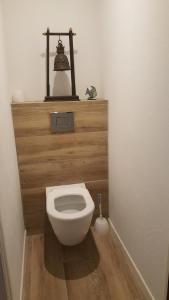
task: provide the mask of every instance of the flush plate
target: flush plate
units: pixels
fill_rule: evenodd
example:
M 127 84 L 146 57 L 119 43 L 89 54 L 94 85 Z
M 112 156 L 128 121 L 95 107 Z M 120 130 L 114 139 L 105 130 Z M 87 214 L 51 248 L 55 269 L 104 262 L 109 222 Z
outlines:
M 73 132 L 74 130 L 74 113 L 72 112 L 52 112 L 50 113 L 51 123 L 51 131 L 54 133 L 62 133 Z

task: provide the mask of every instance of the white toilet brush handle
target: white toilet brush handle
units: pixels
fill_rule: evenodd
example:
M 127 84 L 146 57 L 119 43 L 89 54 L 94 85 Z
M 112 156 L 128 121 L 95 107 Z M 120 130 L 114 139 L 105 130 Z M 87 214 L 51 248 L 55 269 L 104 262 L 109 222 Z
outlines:
M 99 206 L 100 218 L 103 218 L 102 213 L 102 195 L 100 192 L 98 195 Z

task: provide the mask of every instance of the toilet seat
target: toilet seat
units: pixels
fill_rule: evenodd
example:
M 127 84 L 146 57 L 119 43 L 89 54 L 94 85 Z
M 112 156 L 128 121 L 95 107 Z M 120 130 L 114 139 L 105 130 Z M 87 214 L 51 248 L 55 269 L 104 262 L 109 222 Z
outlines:
M 89 192 L 86 188 L 78 186 L 73 186 L 75 187 L 69 187 L 69 189 L 67 190 L 63 188 L 54 189 L 48 192 L 48 200 L 46 203 L 46 207 L 48 215 L 52 217 L 56 218 L 60 220 L 69 220 L 67 221 L 79 219 L 90 214 L 94 209 L 94 204 Z M 82 210 L 77 211 L 72 214 L 71 213 L 69 214 L 59 211 L 55 208 L 55 200 L 60 197 L 67 196 L 72 196 L 75 195 L 82 196 L 85 206 Z
M 76 183 L 78 184 L 65 185 L 46 187 L 46 209 L 50 223 L 55 234 L 57 239 L 64 245 L 68 246 L 72 246 L 80 243 L 85 237 L 90 227 L 92 219 L 95 206 L 91 196 L 89 192 L 86 188 L 85 183 Z

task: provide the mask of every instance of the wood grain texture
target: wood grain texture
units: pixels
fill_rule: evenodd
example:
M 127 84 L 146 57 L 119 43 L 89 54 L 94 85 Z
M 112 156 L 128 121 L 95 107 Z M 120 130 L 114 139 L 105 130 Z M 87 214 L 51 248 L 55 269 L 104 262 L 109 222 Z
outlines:
M 23 300 L 46 300 L 48 299 L 68 300 L 67 295 L 66 282 L 62 278 L 56 277 L 49 273 L 45 266 L 44 259 L 44 238 L 42 234 L 38 236 L 34 235 L 34 236 L 27 237 L 26 246 L 25 269 L 24 278 L 25 278 L 24 282 L 23 291 Z M 64 269 L 61 263 L 56 266 L 64 279 Z
M 28 237 L 26 265 L 24 281 L 24 300 L 75 300 L 147 300 L 138 286 L 135 281 L 118 244 L 113 240 L 111 235 L 104 236 L 100 237 L 92 230 L 81 244 L 71 247 L 62 246 L 56 239 L 53 232 L 48 232 L 46 236 L 40 235 L 36 235 Z M 46 295 L 48 290 L 51 295 Z
M 25 224 L 29 233 L 38 232 L 44 232 L 46 214 L 45 203 L 46 199 L 45 192 L 45 187 L 50 186 L 82 182 L 86 183 L 94 199 L 99 192 L 103 193 L 103 197 L 104 201 L 103 206 L 104 214 L 108 216 L 108 186 L 107 182 L 108 178 L 107 145 L 107 101 L 103 100 L 95 101 L 81 101 L 59 102 L 43 102 L 29 103 L 13 104 L 12 109 L 19 169 L 21 185 Z M 56 134 L 51 133 L 50 124 L 50 112 L 54 111 L 62 112 L 69 111 L 73 111 L 75 120 L 75 131 L 72 133 Z M 96 209 L 95 216 L 99 213 Z

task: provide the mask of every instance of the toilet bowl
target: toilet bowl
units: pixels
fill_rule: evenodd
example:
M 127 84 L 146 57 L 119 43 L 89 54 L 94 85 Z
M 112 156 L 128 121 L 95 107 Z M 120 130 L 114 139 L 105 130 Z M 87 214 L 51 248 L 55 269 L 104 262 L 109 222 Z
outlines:
M 46 189 L 46 208 L 49 220 L 54 231 L 56 236 L 61 243 L 65 245 L 72 246 L 78 244 L 83 240 L 87 233 L 89 229 L 91 222 L 93 214 L 94 208 L 94 203 L 84 183 L 76 184 L 60 186 L 48 187 Z

